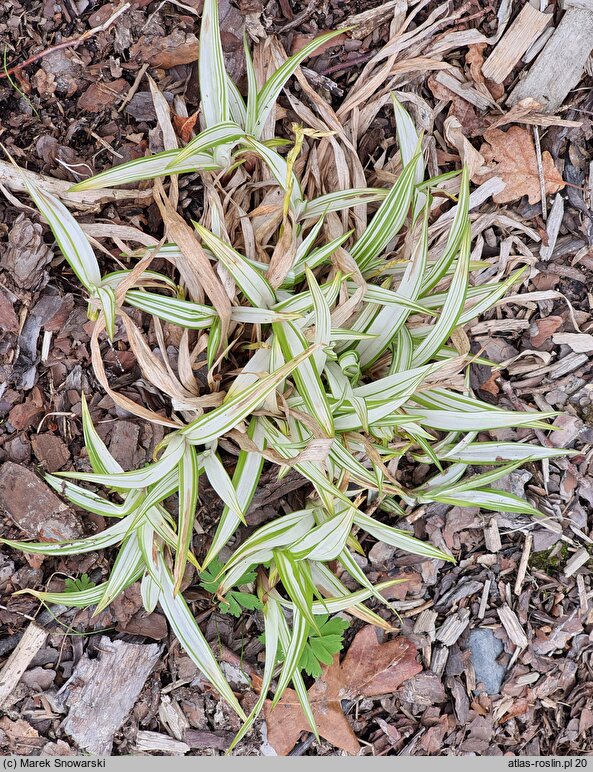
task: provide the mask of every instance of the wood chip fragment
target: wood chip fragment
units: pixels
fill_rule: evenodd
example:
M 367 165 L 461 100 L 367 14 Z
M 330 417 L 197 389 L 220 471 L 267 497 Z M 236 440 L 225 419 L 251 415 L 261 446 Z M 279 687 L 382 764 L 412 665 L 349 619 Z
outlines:
M 179 756 L 184 755 L 190 751 L 190 746 L 183 742 L 172 738 L 167 735 L 161 733 L 150 731 L 138 731 L 136 741 L 136 750 L 142 752 L 158 752 L 166 754 Z
M 554 202 L 550 211 L 546 226 L 548 241 L 548 245 L 542 245 L 540 252 L 540 259 L 547 262 L 553 255 L 564 214 L 564 199 L 559 192 L 555 198 Z
M 585 333 L 557 333 L 552 336 L 553 343 L 560 345 L 567 345 L 576 353 L 586 353 L 593 352 L 593 335 Z
M 583 575 L 579 573 L 576 577 L 577 588 L 581 613 L 582 616 L 586 615 L 588 611 L 589 607 L 588 596 L 585 584 Z
M 470 621 L 468 609 L 460 609 L 457 613 L 447 618 L 436 634 L 436 639 L 446 646 L 451 646 L 456 642 L 467 627 Z
M 564 571 L 565 576 L 570 577 L 576 573 L 591 557 L 588 551 L 583 546 L 575 552 L 567 562 Z
M 96 646 L 100 652 L 99 658 L 91 659 L 86 655 L 79 661 L 71 677 L 58 692 L 58 696 L 70 710 L 62 725 L 63 729 L 76 743 L 80 749 L 96 755 L 110 755 L 112 748 L 113 736 L 123 723 L 135 704 L 149 674 L 158 661 L 160 648 L 157 644 L 145 645 L 132 644 L 119 640 L 112 641 L 106 637 L 102 637 Z
M 45 642 L 47 635 L 46 631 L 32 622 L 27 628 L 23 636 L 0 672 L 0 709 L 2 707 L 15 688 L 31 662 Z
M 479 619 L 483 619 L 486 611 L 491 583 L 491 579 L 487 579 L 484 584 L 479 607 L 478 614 Z
M 479 92 L 467 82 L 461 82 L 451 74 L 449 72 L 440 70 L 435 77 L 436 81 L 450 90 L 467 102 L 482 110 L 487 110 L 492 108 L 493 104 L 496 105 L 493 100 L 488 98 Z
M 433 650 L 430 664 L 430 668 L 437 676 L 441 676 L 444 672 L 449 655 L 449 648 L 445 645 L 435 646 Z
M 589 0 L 582 0 L 584 7 L 568 7 L 557 28 L 525 78 L 520 81 L 510 96 L 509 101 L 511 105 L 528 97 L 536 99 L 543 107 L 545 112 L 555 112 L 561 107 L 567 95 L 578 83 L 582 75 L 593 44 L 593 3 Z
M 530 531 L 526 536 L 517 574 L 514 590 L 516 596 L 520 594 L 525 577 L 533 543 L 533 536 Z
M 498 524 L 496 518 L 491 518 L 488 523 L 488 524 L 484 530 L 484 535 L 486 548 L 489 552 L 494 553 L 498 552 L 502 547 L 502 546 Z
M 525 648 L 528 644 L 528 640 L 525 632 L 519 621 L 517 616 L 507 603 L 497 609 L 498 616 L 508 636 L 512 643 L 521 648 Z
M 542 13 L 528 3 L 526 3 L 499 42 L 482 67 L 482 73 L 484 77 L 500 85 L 512 71 L 523 55 L 538 38 L 552 17 L 548 14 Z
M 435 627 L 435 623 L 438 616 L 437 612 L 432 611 L 428 609 L 426 609 L 420 613 L 414 625 L 413 631 L 415 634 L 426 633 L 430 634 L 434 637 Z

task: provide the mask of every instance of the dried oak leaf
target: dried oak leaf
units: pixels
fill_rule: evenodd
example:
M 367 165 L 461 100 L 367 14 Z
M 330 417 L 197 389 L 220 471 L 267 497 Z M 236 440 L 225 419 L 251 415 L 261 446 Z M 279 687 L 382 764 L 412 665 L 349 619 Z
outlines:
M 319 734 L 334 745 L 351 754 L 359 753 L 360 745 L 341 707 L 341 701 L 363 697 L 376 697 L 395 692 L 403 682 L 422 671 L 422 666 L 417 662 L 415 646 L 408 640 L 401 636 L 382 644 L 378 641 L 375 627 L 369 625 L 362 628 L 355 637 L 342 663 L 337 655 L 331 664 L 309 690 L 309 697 Z M 311 731 L 308 722 L 300 706 L 296 693 L 288 688 L 274 710 L 271 701 L 267 701 L 264 707 L 268 740 L 278 755 L 287 755 L 294 746 L 302 731 Z
M 530 205 L 541 201 L 540 181 L 538 174 L 537 160 L 534 142 L 530 130 L 523 127 L 513 126 L 506 132 L 496 129 L 490 129 L 484 133 L 485 143 L 480 147 L 480 152 L 490 170 L 486 173 L 473 176 L 474 182 L 481 184 L 492 177 L 499 176 L 505 182 L 505 188 L 493 196 L 494 203 L 505 203 L 516 200 L 527 194 Z M 565 186 L 560 172 L 556 167 L 549 152 L 543 151 L 542 156 L 543 175 L 546 195 L 556 193 Z

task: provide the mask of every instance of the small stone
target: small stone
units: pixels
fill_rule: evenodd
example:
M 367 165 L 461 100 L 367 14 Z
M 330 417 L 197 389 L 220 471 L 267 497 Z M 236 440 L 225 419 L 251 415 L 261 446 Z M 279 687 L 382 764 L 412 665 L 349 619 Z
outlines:
M 373 565 L 378 564 L 386 565 L 393 556 L 395 552 L 396 548 L 383 542 L 377 542 L 371 549 L 368 554 L 369 559 Z
M 505 668 L 496 661 L 503 649 L 503 643 L 487 628 L 478 628 L 471 631 L 469 638 L 469 645 L 477 683 L 482 683 L 488 694 L 499 694 L 505 674 Z
M 564 322 L 563 318 L 559 316 L 549 316 L 537 320 L 532 323 L 529 332 L 531 346 L 537 349 L 549 341 L 551 342 L 552 335 L 558 331 Z
M 53 684 L 57 674 L 52 670 L 47 670 L 41 667 L 35 667 L 24 673 L 21 679 L 22 682 L 31 689 L 40 692 L 47 691 Z
M 559 429 L 551 433 L 550 440 L 553 447 L 560 448 L 568 448 L 577 439 L 583 427 L 583 422 L 576 416 L 565 413 L 554 419 L 553 425 Z
M 532 479 L 532 474 L 523 469 L 522 471 L 512 472 L 504 477 L 492 483 L 492 488 L 498 490 L 507 492 L 524 499 L 525 497 L 525 485 Z
M 31 458 L 31 444 L 26 436 L 22 434 L 18 434 L 6 444 L 6 448 L 9 460 L 19 464 L 25 464 L 29 462 Z

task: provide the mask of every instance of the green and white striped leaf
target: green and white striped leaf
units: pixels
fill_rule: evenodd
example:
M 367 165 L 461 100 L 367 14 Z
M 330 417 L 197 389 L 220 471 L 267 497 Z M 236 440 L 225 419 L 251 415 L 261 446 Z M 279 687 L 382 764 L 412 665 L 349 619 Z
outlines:
M 169 164 L 166 168 L 165 173 L 179 173 L 179 169 L 185 169 L 190 158 L 205 152 L 214 153 L 214 158 L 217 163 L 224 168 L 230 160 L 230 152 L 245 136 L 245 132 L 240 126 L 230 121 L 226 121 L 211 125 L 191 140 L 185 147 L 172 157 Z
M 527 443 L 513 442 L 476 442 L 457 449 L 456 446 L 445 446 L 440 449 L 439 455 L 442 460 L 452 461 L 475 465 L 485 464 L 490 465 L 496 463 L 512 461 L 520 461 L 524 463 L 530 461 L 538 461 L 551 458 L 564 457 L 577 454 L 577 451 L 560 448 L 549 448 Z
M 289 551 L 291 556 L 300 561 L 305 559 L 326 562 L 336 559 L 345 547 L 347 539 L 350 534 L 356 512 L 354 508 L 350 507 L 321 524 L 317 526 L 299 540 L 290 546 Z
M 414 192 L 414 182 L 416 171 L 416 158 L 412 158 L 404 167 L 397 181 L 394 185 L 360 238 L 349 251 L 363 272 L 368 268 L 373 261 L 397 234 L 403 225 L 410 208 Z
M 275 304 L 276 300 L 273 290 L 265 278 L 239 253 L 232 247 L 214 235 L 198 223 L 194 222 L 194 226 L 203 243 L 208 247 L 217 260 L 221 262 L 231 275 L 237 284 L 248 299 L 252 306 L 263 308 L 269 308 Z
M 361 327 L 360 320 L 356 327 L 376 336 L 374 339 L 360 342 L 357 347 L 362 366 L 366 367 L 376 361 L 389 347 L 408 317 L 413 308 L 407 303 L 401 303 L 401 297 L 415 304 L 419 294 L 428 256 L 428 226 L 429 204 L 427 204 L 419 237 L 397 291 L 391 301 L 387 301 L 380 310 L 370 308 L 372 319 Z M 366 294 L 370 303 L 375 302 L 373 294 L 388 298 L 384 293 L 378 293 L 376 288 L 368 288 Z
M 98 263 L 93 250 L 81 227 L 67 209 L 56 197 L 42 189 L 27 178 L 22 178 L 30 196 L 48 224 L 65 259 L 83 286 L 92 294 L 101 283 L 101 275 Z
M 162 555 L 158 555 L 161 572 L 161 591 L 159 602 L 176 637 L 194 663 L 235 712 L 245 721 L 246 717 L 233 692 L 225 678 L 211 649 L 203 635 L 194 617 L 182 595 L 174 593 L 174 585 L 173 578 Z
M 312 271 L 306 266 L 307 282 L 312 296 L 315 318 L 315 332 L 313 341 L 321 347 L 329 347 L 331 336 L 331 311 L 326 299 L 320 288 Z M 320 348 L 313 356 L 311 360 L 318 374 L 321 374 L 324 368 L 327 356 L 323 348 Z
M 264 461 L 263 456 L 257 453 L 241 450 L 232 479 L 232 484 L 241 512 L 246 512 L 252 500 L 260 480 Z M 241 520 L 239 516 L 233 512 L 229 506 L 225 506 L 211 545 L 203 562 L 204 570 L 234 534 Z M 257 418 L 252 418 L 247 433 L 248 438 L 261 450 L 264 446 L 264 436 L 263 429 Z
M 81 591 L 71 592 L 55 592 L 39 591 L 31 589 L 25 589 L 15 592 L 14 595 L 29 594 L 33 596 L 43 603 L 50 605 L 54 604 L 77 608 L 86 608 L 99 603 L 107 584 L 103 583 Z
M 30 554 L 53 555 L 63 555 L 82 554 L 107 548 L 121 542 L 125 537 L 133 523 L 133 516 L 130 515 L 96 535 L 78 539 L 60 542 L 36 542 L 18 541 L 7 539 L 0 539 L 0 543 L 5 544 L 10 547 Z
M 311 730 L 318 742 L 320 742 L 315 719 L 309 699 L 308 694 L 308 690 L 298 668 L 298 660 L 296 660 L 297 664 L 292 675 L 292 682 L 304 715 L 307 719 Z M 289 650 L 292 639 L 288 626 L 283 614 L 279 614 L 280 625 L 279 630 L 281 647 L 285 653 Z M 282 695 L 279 691 L 277 686 L 275 695 L 279 700 Z
M 428 543 L 422 541 L 399 529 L 394 528 L 378 521 L 363 513 L 357 512 L 355 518 L 355 524 L 379 540 L 412 554 L 430 558 L 443 560 L 451 562 L 455 562 L 454 558 L 450 555 L 440 550 Z
M 122 518 L 131 513 L 143 500 L 145 493 L 140 490 L 131 491 L 127 496 L 124 503 L 116 504 L 94 493 L 64 479 L 47 474 L 44 479 L 55 491 L 63 496 L 74 505 L 104 517 Z
M 148 573 L 143 576 L 141 583 L 140 590 L 144 609 L 150 614 L 154 611 L 158 603 L 161 591 L 160 584 Z
M 484 431 L 505 428 L 515 428 L 523 426 L 547 430 L 551 428 L 544 420 L 557 416 L 555 412 L 517 412 L 501 410 L 477 410 L 470 412 L 435 410 L 428 410 L 414 406 L 413 411 L 417 421 L 424 426 L 442 431 Z
M 196 515 L 196 509 L 198 498 L 200 470 L 197 452 L 193 446 L 186 443 L 183 454 L 178 463 L 178 475 L 179 483 L 178 528 L 175 561 L 173 576 L 174 582 L 174 595 L 178 593 L 182 582 L 191 545 L 191 541 Z
M 143 556 L 138 543 L 136 532 L 134 530 L 124 541 L 111 570 L 104 592 L 93 616 L 97 615 L 104 609 L 127 587 L 134 581 L 141 571 L 143 563 Z
M 287 594 L 299 613 L 307 623 L 317 629 L 317 623 L 312 612 L 313 593 L 314 587 L 312 580 L 310 567 L 307 561 L 297 561 L 288 550 L 281 550 L 277 549 L 273 551 L 274 563 Z
M 281 698 L 286 688 L 298 670 L 299 663 L 308 638 L 310 627 L 310 623 L 301 612 L 296 603 L 293 612 L 292 629 L 288 646 L 284 652 L 284 662 L 278 680 L 272 705 L 272 707 L 276 706 Z
M 461 239 L 458 262 L 446 300 L 439 318 L 423 341 L 416 347 L 412 360 L 412 365 L 417 366 L 423 364 L 436 354 L 448 339 L 455 328 L 464 307 L 468 282 L 469 263 L 471 251 L 471 230 L 468 223 Z
M 117 474 L 123 471 L 122 467 L 119 464 L 114 458 L 98 434 L 92 422 L 85 395 L 81 391 L 81 401 L 83 433 L 85 444 L 91 467 L 95 473 L 106 474 Z
M 326 436 L 330 437 L 334 435 L 334 430 L 332 412 L 313 356 L 302 361 L 291 373 L 291 377 L 294 381 L 300 396 L 303 400 L 308 413 L 313 416 Z M 284 358 L 289 362 L 307 351 L 308 344 L 305 338 L 298 328 L 291 321 L 280 324 L 276 323 L 272 327 L 275 335 L 280 344 Z
M 231 511 L 235 517 L 245 524 L 245 511 L 240 502 L 233 484 L 222 462 L 217 454 L 214 450 L 208 450 L 203 454 L 201 459 L 204 470 L 212 487 L 225 504 Z
M 126 302 L 134 307 L 139 309 L 170 323 L 189 329 L 204 329 L 209 327 L 217 317 L 216 311 L 211 307 L 180 299 L 139 290 L 129 290 L 126 294 Z
M 456 211 L 442 256 L 436 262 L 427 273 L 423 280 L 422 295 L 427 295 L 441 280 L 447 274 L 452 263 L 461 246 L 462 240 L 468 224 L 469 208 L 469 170 L 465 166 L 462 171 L 460 183 L 460 192 Z
M 220 34 L 220 26 L 217 0 L 205 0 L 203 9 L 200 33 L 198 64 L 198 73 L 200 89 L 201 108 L 207 128 L 228 120 L 230 115 L 228 88 L 228 78 L 225 67 L 224 58 Z
M 354 188 L 334 192 L 323 195 L 305 202 L 299 214 L 299 220 L 302 221 L 317 218 L 328 212 L 340 211 L 344 209 L 354 207 L 359 205 L 380 202 L 384 201 L 390 190 L 378 188 Z
M 255 135 L 257 118 L 257 95 L 258 89 L 257 78 L 249 45 L 247 32 L 245 31 L 243 37 L 243 46 L 245 59 L 247 79 L 247 102 L 245 114 L 245 119 L 243 125 L 248 135 Z
M 268 118 L 277 101 L 279 95 L 288 80 L 292 76 L 303 60 L 310 56 L 319 47 L 333 38 L 342 33 L 342 30 L 335 30 L 316 38 L 284 62 L 266 82 L 257 95 L 256 108 L 256 120 L 254 126 L 249 128 L 251 133 L 259 139 Z
M 280 618 L 282 614 L 279 603 L 275 599 L 268 597 L 267 601 L 263 606 L 262 610 L 264 621 L 265 653 L 265 662 L 259 699 L 231 744 L 228 750 L 229 754 L 235 746 L 248 732 L 261 711 L 271 686 L 277 659 L 280 636 Z
M 175 467 L 183 454 L 185 445 L 183 436 L 178 433 L 169 434 L 170 440 L 161 457 L 158 461 L 140 470 L 113 474 L 70 472 L 57 473 L 57 475 L 73 479 L 81 480 L 125 490 L 132 490 L 138 488 L 144 488 L 159 482 Z
M 509 492 L 485 488 L 481 489 L 456 492 L 449 495 L 439 494 L 432 496 L 433 500 L 454 506 L 478 507 L 497 512 L 511 512 L 531 515 L 542 518 L 542 513 L 531 505 L 525 500 Z
M 115 335 L 116 299 L 115 293 L 112 287 L 108 286 L 98 286 L 95 290 L 95 294 L 99 300 L 105 321 L 105 326 L 109 340 L 112 341 Z
M 297 356 L 291 361 L 269 375 L 257 381 L 240 392 L 225 400 L 221 406 L 202 416 L 186 426 L 181 432 L 186 439 L 194 444 L 207 444 L 217 439 L 234 427 L 262 404 L 270 393 L 289 375 L 317 349 L 312 347 Z
M 106 171 L 75 184 L 68 190 L 76 192 L 101 189 L 160 177 L 171 174 L 193 173 L 197 171 L 219 171 L 220 166 L 209 153 L 197 153 L 189 157 L 182 163 L 177 162 L 178 150 L 170 150 L 157 154 L 133 160 L 107 170 Z M 174 169 L 169 168 L 173 161 L 177 161 Z

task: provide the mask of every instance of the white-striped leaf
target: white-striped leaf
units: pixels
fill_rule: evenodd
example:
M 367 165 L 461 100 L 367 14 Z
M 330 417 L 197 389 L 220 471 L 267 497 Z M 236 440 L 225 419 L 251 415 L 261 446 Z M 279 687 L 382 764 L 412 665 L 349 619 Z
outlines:
M 333 38 L 342 33 L 342 30 L 335 30 L 316 38 L 283 63 L 266 82 L 257 95 L 256 110 L 256 119 L 252 134 L 257 138 L 261 137 L 261 133 L 282 89 L 304 59 L 311 55 L 316 49 Z
M 194 222 L 195 227 L 201 240 L 224 266 L 253 306 L 264 308 L 269 308 L 276 303 L 276 299 L 273 290 L 267 281 L 244 257 L 228 244 L 214 235 L 198 223 Z
M 194 444 L 207 444 L 217 439 L 234 427 L 256 409 L 276 387 L 280 383 L 296 368 L 312 354 L 317 349 L 313 347 L 298 355 L 295 359 L 262 379 L 257 381 L 240 392 L 225 400 L 221 406 L 206 414 L 201 416 L 181 430 L 181 434 L 188 440 Z
M 178 593 L 182 582 L 188 557 L 191 547 L 191 542 L 196 515 L 196 508 L 198 499 L 200 468 L 198 461 L 198 454 L 193 446 L 186 443 L 183 454 L 178 463 L 179 497 L 178 512 L 178 527 L 175 561 L 173 577 L 174 581 L 174 594 Z
M 228 90 L 228 79 L 225 67 L 221 40 L 218 7 L 218 0 L 205 0 L 203 7 L 199 46 L 198 66 L 201 106 L 207 128 L 228 120 L 230 114 Z
M 176 637 L 194 663 L 235 712 L 245 721 L 246 717 L 222 672 L 216 658 L 201 631 L 194 617 L 182 595 L 174 593 L 174 585 L 173 578 L 162 555 L 158 555 L 161 572 L 161 591 L 159 602 Z
M 81 227 L 63 204 L 53 195 L 43 190 L 27 178 L 23 178 L 24 183 L 30 196 L 48 224 L 64 257 L 83 286 L 92 294 L 101 283 L 101 276 L 99 266 L 93 250 Z
M 197 171 L 216 171 L 221 167 L 209 153 L 197 153 L 186 159 L 184 163 L 178 163 L 173 171 L 169 168 L 180 152 L 179 150 L 170 150 L 157 154 L 133 160 L 107 170 L 106 171 L 75 184 L 68 190 L 75 192 L 94 190 L 146 180 L 153 179 L 169 174 L 193 173 Z

